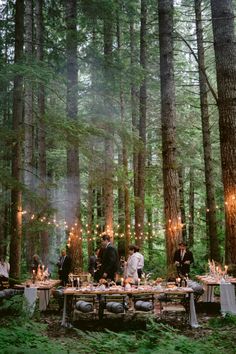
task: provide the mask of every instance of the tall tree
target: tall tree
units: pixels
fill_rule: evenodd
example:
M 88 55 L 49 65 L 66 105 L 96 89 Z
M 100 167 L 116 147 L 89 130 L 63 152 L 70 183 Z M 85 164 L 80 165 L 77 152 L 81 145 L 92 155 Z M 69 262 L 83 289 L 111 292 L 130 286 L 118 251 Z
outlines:
M 24 148 L 24 182 L 29 191 L 32 192 L 34 189 L 34 179 L 35 175 L 34 170 L 34 130 L 33 107 L 33 92 L 32 81 L 26 76 L 24 84 L 25 89 L 24 102 L 24 131 L 25 135 Z M 33 4 L 32 0 L 26 0 L 25 3 L 25 55 L 27 64 L 30 66 L 32 62 L 33 56 Z M 35 235 L 31 233 L 30 228 L 26 230 L 26 260 L 29 269 L 32 259 L 33 255 L 35 252 L 36 243 L 35 240 Z M 34 211 L 32 200 L 26 199 L 25 206 L 26 210 L 30 211 Z
M 158 3 L 159 29 L 160 51 L 160 67 L 161 89 L 161 112 L 162 134 L 162 147 L 163 169 L 164 197 L 165 231 L 167 258 L 167 265 L 170 267 L 173 262 L 173 256 L 178 242 L 181 238 L 181 232 L 179 190 L 178 172 L 176 154 L 176 121 L 175 98 L 175 85 L 174 76 L 173 53 L 173 0 L 159 0 Z
M 215 194 L 215 187 L 213 169 L 210 126 L 208 106 L 208 88 L 206 80 L 205 71 L 205 57 L 203 41 L 203 33 L 201 8 L 201 4 L 202 0 L 195 0 L 196 31 L 197 37 L 198 57 L 199 79 L 200 96 L 201 112 L 202 130 L 203 140 L 204 160 L 205 166 L 205 175 L 207 211 L 206 219 L 207 221 L 207 233 L 209 238 L 210 252 L 210 258 L 220 262 L 220 256 L 219 243 L 217 231 L 216 209 Z
M 21 155 L 22 143 L 21 130 L 23 106 L 23 78 L 21 74 L 17 74 L 14 80 L 13 101 L 13 128 L 15 135 L 15 139 L 12 150 L 12 176 L 15 181 L 15 184 L 11 192 L 11 208 L 12 212 L 11 219 L 11 230 L 10 253 L 10 276 L 16 279 L 20 277 L 21 252 L 22 230 L 22 202 L 21 179 L 22 160 Z M 14 61 L 16 65 L 21 61 L 23 56 L 24 12 L 24 0 L 16 0 L 15 7 L 15 48 Z
M 182 234 L 184 242 L 188 241 L 187 240 L 186 220 L 185 206 L 184 193 L 184 170 L 183 166 L 179 166 L 178 172 L 179 180 L 179 186 L 180 186 L 179 190 L 180 202 L 181 220 L 183 226 L 182 229 Z
M 38 86 L 37 96 L 38 98 L 38 156 L 39 184 L 39 191 L 44 203 L 44 208 L 46 211 L 48 207 L 47 182 L 47 173 L 46 150 L 46 136 L 45 113 L 45 89 L 44 85 L 41 81 Z M 38 64 L 43 63 L 44 57 L 44 30 L 43 7 L 43 0 L 36 0 L 35 7 L 35 13 L 36 35 L 36 55 Z M 40 235 L 41 245 L 41 255 L 42 261 L 46 264 L 48 263 L 49 249 L 49 235 L 47 230 L 42 230 Z
M 217 78 L 219 119 L 221 159 L 224 192 L 225 212 L 226 230 L 225 257 L 226 261 L 236 265 L 236 123 L 235 119 L 236 111 L 236 68 L 235 64 L 236 60 L 236 40 L 235 36 L 233 2 L 232 0 L 211 0 L 212 23 L 213 27 L 214 45 Z
M 80 180 L 79 157 L 79 151 L 78 146 L 73 145 L 68 142 L 67 155 L 67 184 L 68 200 L 67 217 L 68 227 L 72 230 L 71 235 L 71 252 L 73 268 L 82 268 L 82 247 L 80 209 Z M 77 46 L 77 0 L 68 0 L 65 5 L 66 13 L 65 11 L 66 19 L 66 49 L 67 71 L 67 117 L 72 122 L 76 122 L 78 111 L 78 69 Z
M 112 55 L 113 47 L 112 49 L 113 41 L 113 25 L 112 16 L 113 14 L 112 9 L 108 8 L 104 15 L 103 24 L 104 50 L 104 103 L 105 127 L 107 135 L 105 138 L 105 155 L 104 188 L 104 205 L 105 227 L 106 231 L 111 237 L 113 240 L 113 217 L 114 201 L 113 188 L 114 168 L 113 163 L 114 153 L 113 132 L 113 128 L 112 124 L 113 116 L 111 94 L 113 85 L 112 78 L 112 62 L 113 60 Z
M 124 180 L 123 186 L 119 189 L 121 189 L 120 198 L 121 196 L 121 202 L 120 202 L 122 210 L 121 216 L 121 220 L 123 223 L 124 236 L 124 241 L 125 251 L 122 246 L 120 248 L 124 251 L 126 256 L 128 256 L 128 248 L 130 244 L 130 198 L 129 191 L 128 168 L 128 160 L 127 143 L 124 132 L 122 130 L 121 134 L 122 150 L 122 156 L 120 157 L 121 163 L 122 168 L 123 166 L 123 173 L 125 181 Z M 125 124 L 125 103 L 124 86 L 124 82 L 123 77 L 121 74 L 119 86 L 120 94 L 120 114 L 122 128 Z M 121 62 L 121 29 L 119 15 L 117 17 L 117 43 L 119 59 Z M 119 243 L 123 246 L 123 240 Z M 123 214 L 124 215 L 123 220 L 122 219 Z M 122 201 L 123 198 L 123 203 Z M 120 225 L 120 220 L 119 223 Z
M 147 38 L 146 40 L 147 32 L 147 0 L 141 0 L 141 16 L 140 39 L 140 62 L 142 73 L 142 79 L 140 87 L 139 115 L 139 129 L 140 149 L 138 155 L 138 180 L 137 201 L 135 205 L 135 230 L 137 239 L 137 243 L 140 247 L 142 245 L 144 236 L 144 222 L 145 200 L 145 176 L 146 154 L 146 130 L 147 90 L 147 76 L 146 72 L 147 66 Z
M 188 238 L 190 248 L 194 243 L 194 222 L 195 218 L 194 209 L 195 211 L 194 204 L 195 199 L 194 196 L 194 172 L 193 167 L 190 167 L 189 176 L 189 217 Z

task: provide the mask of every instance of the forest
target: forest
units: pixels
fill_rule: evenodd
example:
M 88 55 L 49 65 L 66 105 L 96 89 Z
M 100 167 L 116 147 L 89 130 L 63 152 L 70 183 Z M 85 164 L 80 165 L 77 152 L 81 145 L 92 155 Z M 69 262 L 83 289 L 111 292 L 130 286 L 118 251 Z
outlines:
M 169 278 L 175 276 L 174 255 L 180 241 L 186 242 L 194 256 L 194 263 L 191 267 L 191 278 L 208 272 L 210 261 L 236 277 L 236 119 L 236 77 L 235 0 L 0 0 L 0 257 L 8 260 L 10 265 L 9 284 L 18 284 L 31 276 L 30 270 L 33 257 L 37 253 L 53 279 L 57 278 L 57 261 L 62 249 L 66 249 L 72 260 L 72 272 L 87 272 L 89 258 L 100 245 L 101 235 L 108 234 L 122 259 L 127 259 L 129 246 L 133 243 L 139 247 L 145 259 L 144 272 L 154 280 L 158 277 Z M 92 351 L 96 353 L 163 353 L 215 353 L 234 353 L 235 317 L 230 315 L 223 318 L 218 314 L 210 322 L 204 317 L 195 335 L 188 329 L 185 337 L 182 328 L 152 322 L 148 324 L 148 331 L 116 333 L 106 331 L 90 333 L 60 328 L 59 317 L 38 314 L 29 320 L 22 308 L 21 298 L 14 297 L 0 305 L 3 315 L 0 321 L 0 351 L 26 353 L 86 353 Z M 18 347 L 13 345 L 11 339 L 12 332 L 16 335 Z M 81 350 L 74 346 L 76 337 L 81 344 Z M 57 330 L 60 343 L 55 340 Z

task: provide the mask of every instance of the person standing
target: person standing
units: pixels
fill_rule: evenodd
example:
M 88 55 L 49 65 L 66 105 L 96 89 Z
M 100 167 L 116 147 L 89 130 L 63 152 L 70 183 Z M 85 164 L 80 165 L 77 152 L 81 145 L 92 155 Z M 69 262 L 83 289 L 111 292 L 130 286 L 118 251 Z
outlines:
M 101 261 L 101 277 L 107 279 L 114 281 L 115 281 L 115 277 L 118 271 L 119 267 L 118 253 L 115 247 L 111 244 L 110 240 L 110 236 L 106 234 L 102 236 L 101 241 L 101 242 L 103 249 Z
M 71 270 L 71 259 L 70 257 L 66 255 L 66 250 L 64 249 L 61 251 L 61 255 L 57 264 L 58 268 L 59 279 L 60 279 L 63 286 L 67 286 L 66 285 L 68 282 L 68 276 Z
M 182 276 L 186 277 L 190 272 L 190 263 L 191 265 L 194 261 L 193 255 L 191 251 L 187 249 L 187 245 L 183 242 L 181 242 L 180 241 L 178 250 L 175 251 L 174 258 L 174 262 L 176 266 L 178 275 L 181 277 Z
M 10 265 L 3 256 L 1 257 L 0 258 L 0 277 L 5 279 L 8 280 L 9 276 L 10 269 Z
M 138 269 L 139 259 L 138 255 L 136 251 L 136 246 L 132 245 L 130 245 L 129 248 L 129 255 L 126 265 L 125 263 L 125 268 L 124 275 L 125 279 L 130 278 L 132 278 L 133 282 L 137 282 L 139 277 L 138 274 Z
M 138 259 L 138 268 L 137 270 L 138 274 L 138 278 L 141 278 L 143 272 L 144 264 L 144 257 L 140 252 L 140 250 L 138 246 L 136 244 L 135 247 L 135 253 Z
M 9 287 L 9 279 L 10 265 L 6 260 L 4 256 L 0 257 L 0 290 L 5 288 Z
M 31 271 L 35 271 L 33 272 L 37 273 L 38 269 L 41 268 L 41 262 L 39 257 L 36 253 L 35 255 L 34 253 L 32 262 L 31 267 Z
M 98 263 L 97 265 L 98 258 L 99 248 L 96 248 L 94 252 L 94 254 L 92 254 L 89 258 L 88 271 L 92 276 L 93 278 L 97 269 Z

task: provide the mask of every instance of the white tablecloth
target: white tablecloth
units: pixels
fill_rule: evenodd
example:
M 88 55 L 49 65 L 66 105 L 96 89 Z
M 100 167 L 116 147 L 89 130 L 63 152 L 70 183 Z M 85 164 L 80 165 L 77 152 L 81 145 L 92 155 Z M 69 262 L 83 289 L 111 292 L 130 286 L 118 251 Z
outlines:
M 195 308 L 194 297 L 193 293 L 191 293 L 190 296 L 190 317 L 189 321 L 192 328 L 198 328 L 199 326 L 197 319 Z
M 220 294 L 221 310 L 222 314 L 230 313 L 231 314 L 236 314 L 236 306 L 235 289 L 234 285 L 233 285 L 229 283 L 221 283 L 220 286 Z
M 204 287 L 204 294 L 202 296 L 202 301 L 205 302 L 214 302 L 214 292 L 215 286 L 213 285 L 208 285 L 204 284 L 203 289 Z
M 37 288 L 35 287 L 25 287 L 24 290 L 24 294 L 26 301 L 27 310 L 29 311 L 30 315 L 34 315 L 33 314 L 35 307 L 37 296 Z

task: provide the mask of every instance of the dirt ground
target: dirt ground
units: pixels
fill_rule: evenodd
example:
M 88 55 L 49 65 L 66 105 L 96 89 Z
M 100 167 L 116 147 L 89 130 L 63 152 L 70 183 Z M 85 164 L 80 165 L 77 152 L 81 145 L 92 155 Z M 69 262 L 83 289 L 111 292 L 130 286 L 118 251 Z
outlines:
M 48 324 L 47 335 L 51 338 L 59 338 L 64 336 L 73 337 L 77 335 L 74 329 L 75 328 L 86 331 L 104 331 L 105 328 L 116 332 L 134 330 L 146 330 L 147 320 L 151 316 L 146 313 L 144 314 L 125 314 L 125 316 L 115 315 L 110 315 L 101 320 L 99 320 L 88 315 L 74 316 L 71 326 L 66 328 L 61 326 L 62 310 L 59 310 L 57 305 L 55 304 L 50 306 L 48 310 L 40 315 L 40 322 Z M 197 316 L 199 327 L 192 329 L 187 322 L 185 314 L 177 311 L 176 313 L 168 313 L 163 316 L 154 316 L 155 321 L 167 324 L 175 328 L 185 335 L 192 338 L 200 338 L 211 334 L 214 330 L 207 325 L 209 319 L 219 317 L 221 316 L 219 304 L 215 303 L 210 304 L 202 303 L 198 303 L 196 306 Z

